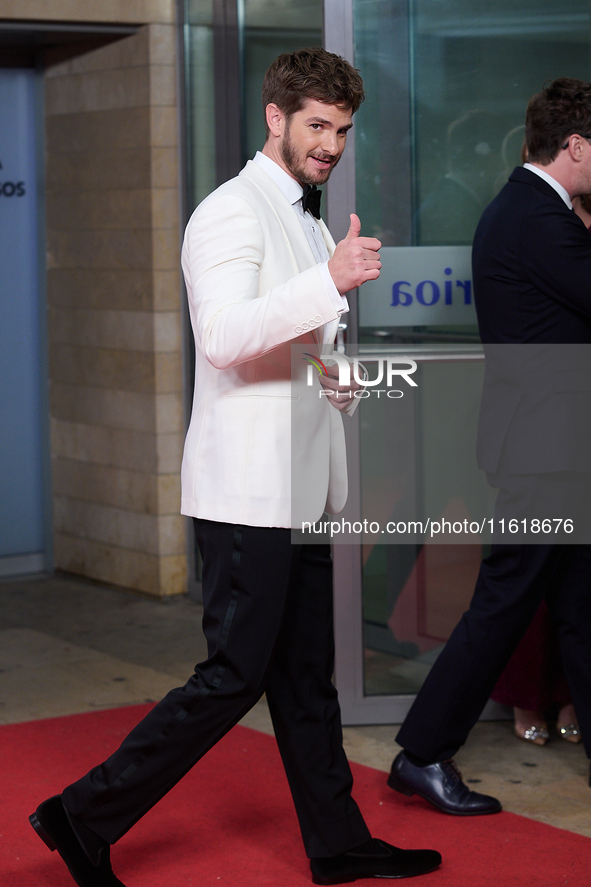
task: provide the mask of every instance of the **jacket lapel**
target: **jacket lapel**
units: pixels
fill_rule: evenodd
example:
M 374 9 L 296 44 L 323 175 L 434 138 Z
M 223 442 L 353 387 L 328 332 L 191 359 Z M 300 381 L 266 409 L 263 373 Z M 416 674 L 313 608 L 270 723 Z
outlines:
M 240 174 L 252 182 L 256 186 L 262 197 L 278 221 L 278 227 L 286 241 L 293 259 L 295 275 L 316 264 L 316 261 L 300 222 L 295 213 L 293 208 L 281 190 L 266 173 L 263 169 L 252 161 L 248 161 Z M 319 220 L 320 229 L 330 257 L 334 254 L 335 243 L 323 220 Z M 314 330 L 314 337 L 319 345 L 323 345 L 324 333 L 324 327 Z M 334 334 L 329 337 L 329 342 L 335 338 L 338 320 L 329 325 L 329 332 Z
M 282 192 L 265 171 L 249 160 L 240 175 L 245 177 L 256 186 L 262 198 L 278 221 L 278 229 L 284 237 L 293 257 L 295 273 L 299 273 L 315 264 L 315 259 L 300 223 L 296 216 L 292 206 Z

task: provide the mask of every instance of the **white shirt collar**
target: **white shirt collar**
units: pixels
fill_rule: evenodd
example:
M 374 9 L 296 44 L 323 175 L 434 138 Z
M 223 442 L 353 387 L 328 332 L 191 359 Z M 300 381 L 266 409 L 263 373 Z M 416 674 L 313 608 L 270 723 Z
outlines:
M 536 174 L 549 184 L 560 196 L 568 207 L 572 210 L 572 202 L 570 196 L 564 187 L 560 183 L 541 168 L 526 162 L 523 166 L 527 169 Z
M 252 161 L 263 169 L 280 189 L 291 205 L 302 199 L 303 187 L 274 161 L 266 155 L 258 150 Z

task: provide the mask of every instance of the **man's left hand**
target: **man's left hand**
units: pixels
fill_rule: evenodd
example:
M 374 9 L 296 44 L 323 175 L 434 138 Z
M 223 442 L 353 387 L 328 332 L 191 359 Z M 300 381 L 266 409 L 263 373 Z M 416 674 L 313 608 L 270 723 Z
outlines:
M 327 392 L 327 398 L 334 407 L 340 410 L 344 410 L 351 406 L 355 399 L 355 392 L 361 390 L 362 386 L 352 379 L 348 385 L 339 385 L 338 376 L 321 374 L 319 377 L 320 386 Z

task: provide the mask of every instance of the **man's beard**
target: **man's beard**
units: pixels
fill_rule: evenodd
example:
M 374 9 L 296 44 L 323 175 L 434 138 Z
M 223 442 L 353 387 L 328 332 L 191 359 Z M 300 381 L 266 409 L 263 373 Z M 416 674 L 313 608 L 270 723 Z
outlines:
M 318 170 L 314 173 L 307 172 L 304 165 L 308 155 L 304 157 L 303 163 L 298 155 L 297 151 L 290 137 L 289 125 L 286 129 L 284 137 L 281 147 L 282 158 L 287 168 L 291 173 L 301 184 L 320 185 L 327 182 L 332 171 L 338 162 L 339 158 L 333 163 L 333 165 L 325 170 Z M 328 155 L 332 161 L 334 155 Z

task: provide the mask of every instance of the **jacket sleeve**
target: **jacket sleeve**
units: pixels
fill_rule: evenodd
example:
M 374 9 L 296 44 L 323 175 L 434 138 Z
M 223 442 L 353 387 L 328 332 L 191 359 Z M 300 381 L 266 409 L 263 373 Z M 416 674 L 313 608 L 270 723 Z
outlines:
M 194 332 L 208 361 L 218 369 L 224 369 L 256 358 L 338 317 L 337 312 L 316 264 L 298 273 L 297 263 L 287 236 L 279 220 L 271 216 L 262 218 L 244 197 L 233 194 L 216 192 L 198 207 L 188 224 L 182 251 L 182 264 L 192 309 Z

